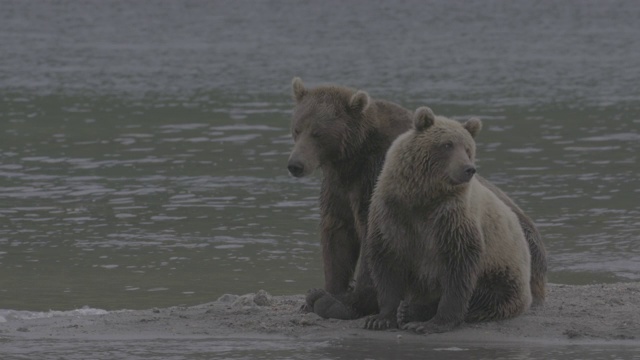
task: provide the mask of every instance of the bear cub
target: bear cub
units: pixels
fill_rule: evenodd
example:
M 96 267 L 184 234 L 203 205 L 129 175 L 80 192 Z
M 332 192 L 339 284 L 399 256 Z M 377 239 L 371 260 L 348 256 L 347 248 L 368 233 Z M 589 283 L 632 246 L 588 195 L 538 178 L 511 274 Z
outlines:
M 422 333 L 446 332 L 465 322 L 496 320 L 517 316 L 529 308 L 532 302 L 530 281 L 531 273 L 531 256 L 525 235 L 515 212 L 476 177 L 474 136 L 482 129 L 480 120 L 473 118 L 463 124 L 434 114 L 428 107 L 421 107 L 414 113 L 414 128 L 398 137 L 387 152 L 386 159 L 371 199 L 366 242 L 363 249 L 377 294 L 380 314 L 367 318 L 365 327 L 369 329 L 383 329 L 400 327 Z

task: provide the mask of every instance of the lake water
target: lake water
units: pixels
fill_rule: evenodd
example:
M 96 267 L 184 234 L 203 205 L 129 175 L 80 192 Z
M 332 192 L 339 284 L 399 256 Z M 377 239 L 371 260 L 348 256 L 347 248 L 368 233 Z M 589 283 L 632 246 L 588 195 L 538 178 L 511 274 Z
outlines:
M 298 294 L 322 284 L 317 203 L 321 173 L 301 180 L 288 177 L 286 162 L 292 143 L 289 133 L 291 77 L 300 75 L 308 86 L 336 83 L 366 90 L 375 98 L 389 99 L 409 108 L 428 105 L 437 113 L 458 119 L 479 116 L 485 125 L 477 139 L 479 172 L 505 190 L 537 222 L 549 253 L 549 280 L 556 283 L 579 284 L 640 280 L 640 21 L 640 3 L 633 1 L 426 2 L 420 1 L 287 2 L 187 1 L 11 1 L 0 3 L 0 309 L 39 311 L 76 309 L 85 306 L 109 310 L 200 304 L 226 293 L 249 293 L 263 288 L 273 294 Z

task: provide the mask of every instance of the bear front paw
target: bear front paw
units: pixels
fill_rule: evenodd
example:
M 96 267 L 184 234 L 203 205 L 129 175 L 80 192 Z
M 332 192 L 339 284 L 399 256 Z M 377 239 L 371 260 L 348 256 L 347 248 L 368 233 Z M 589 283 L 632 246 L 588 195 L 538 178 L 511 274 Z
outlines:
M 379 330 L 396 329 L 398 326 L 396 321 L 395 316 L 391 317 L 385 317 L 378 315 L 375 315 L 368 317 L 363 328 L 371 330 Z

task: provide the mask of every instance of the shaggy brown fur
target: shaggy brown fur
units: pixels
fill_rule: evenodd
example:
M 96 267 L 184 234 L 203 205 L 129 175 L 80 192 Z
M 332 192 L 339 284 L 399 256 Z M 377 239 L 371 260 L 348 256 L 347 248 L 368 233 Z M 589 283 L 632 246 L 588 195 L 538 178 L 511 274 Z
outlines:
M 376 294 L 365 263 L 360 255 L 360 247 L 366 235 L 370 199 L 376 179 L 382 167 L 386 151 L 395 138 L 413 126 L 412 113 L 393 103 L 369 98 L 368 93 L 340 86 L 323 86 L 307 89 L 299 78 L 294 78 L 292 83 L 293 97 L 296 102 L 291 125 L 291 130 L 295 143 L 288 162 L 289 171 L 293 176 L 300 177 L 308 175 L 318 168 L 322 169 L 323 175 L 320 200 L 321 214 L 321 240 L 324 265 L 325 289 L 311 289 L 307 298 L 307 309 L 328 318 L 352 319 L 377 312 Z M 504 193 L 484 179 L 477 177 L 517 213 L 533 252 L 541 254 L 539 267 L 532 263 L 538 271 L 532 272 L 532 287 L 534 274 L 542 274 L 537 278 L 542 279 L 540 302 L 544 300 L 544 279 L 546 272 L 546 263 L 543 244 L 533 222 Z M 354 289 L 347 291 L 352 280 L 359 260 Z
M 400 136 L 389 149 L 384 166 L 372 197 L 367 241 L 363 249 L 377 293 L 380 313 L 369 318 L 364 327 L 371 329 L 384 329 L 401 325 L 405 328 L 426 333 L 447 331 L 466 321 L 496 320 L 517 316 L 531 305 L 530 255 L 525 236 L 516 214 L 497 196 L 475 178 L 475 144 L 473 137 L 480 131 L 481 123 L 475 118 L 463 124 L 441 117 L 435 117 L 427 107 L 416 110 L 415 129 Z
M 375 182 L 381 169 L 386 151 L 395 138 L 412 127 L 412 114 L 408 110 L 387 101 L 372 100 L 366 92 L 339 86 L 322 86 L 307 90 L 299 78 L 294 78 L 292 85 L 296 105 L 294 109 L 291 129 L 295 144 L 288 161 L 288 169 L 293 176 L 298 177 L 309 175 L 318 168 L 322 169 L 323 176 L 320 199 L 321 219 L 321 241 L 324 264 L 325 290 L 332 294 L 346 294 L 352 280 L 360 254 L 360 246 L 366 235 L 369 203 Z M 372 304 L 365 311 L 375 310 L 375 297 L 366 301 Z

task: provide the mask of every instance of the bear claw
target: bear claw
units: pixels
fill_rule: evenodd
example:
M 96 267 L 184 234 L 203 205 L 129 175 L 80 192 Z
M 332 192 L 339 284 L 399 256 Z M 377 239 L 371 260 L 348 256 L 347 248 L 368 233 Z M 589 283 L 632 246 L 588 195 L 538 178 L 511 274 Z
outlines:
M 308 290 L 305 299 L 305 303 L 300 307 L 299 312 L 304 313 L 309 313 L 314 312 L 314 305 L 317 300 L 325 295 L 326 291 L 323 289 L 317 288 L 313 288 Z
M 395 320 L 385 319 L 387 318 L 382 318 L 378 315 L 374 315 L 367 318 L 364 327 L 365 329 L 374 330 L 382 330 L 393 329 L 397 328 L 397 324 L 396 324 Z

